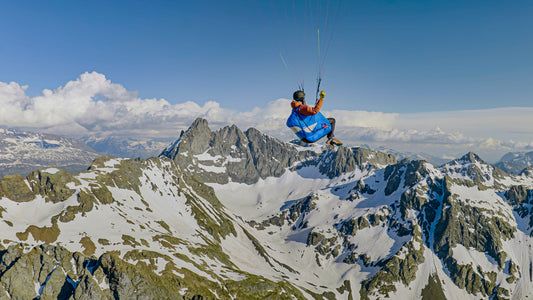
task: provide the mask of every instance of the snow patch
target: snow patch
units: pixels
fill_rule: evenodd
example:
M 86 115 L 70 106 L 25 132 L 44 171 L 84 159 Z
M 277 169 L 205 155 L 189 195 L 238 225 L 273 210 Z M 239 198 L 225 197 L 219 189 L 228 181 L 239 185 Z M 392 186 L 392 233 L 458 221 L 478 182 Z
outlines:
M 57 168 L 48 168 L 41 171 L 52 175 L 59 173 L 57 172 L 59 172 L 61 171 Z
M 213 173 L 217 173 L 222 174 L 226 172 L 226 167 L 210 166 L 204 165 L 200 163 L 198 163 L 198 166 L 205 171 Z
M 498 264 L 488 253 L 484 253 L 480 252 L 473 248 L 466 248 L 461 244 L 457 244 L 453 249 L 452 247 L 453 256 L 457 261 L 459 265 L 464 265 L 473 264 L 473 269 L 477 271 L 477 267 L 480 266 L 484 272 L 493 271 L 497 273 L 499 272 L 498 268 Z

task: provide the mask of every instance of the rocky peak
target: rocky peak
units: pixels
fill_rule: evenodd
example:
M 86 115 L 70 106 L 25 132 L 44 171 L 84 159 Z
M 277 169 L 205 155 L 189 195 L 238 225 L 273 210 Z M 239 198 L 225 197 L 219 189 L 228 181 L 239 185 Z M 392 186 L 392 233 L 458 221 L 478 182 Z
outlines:
M 189 131 L 194 132 L 211 132 L 210 128 L 209 128 L 207 120 L 206 120 L 202 118 L 198 118 L 196 119 L 195 119 L 189 128 Z
M 309 150 L 299 151 L 296 146 L 278 140 L 262 133 L 256 129 L 252 128 L 243 133 L 236 125 L 227 126 L 216 131 L 211 131 L 208 126 L 208 122 L 204 119 L 197 119 L 193 123 L 170 148 L 164 151 L 161 155 L 172 159 L 183 168 L 189 170 L 198 178 L 205 182 L 226 183 L 230 180 L 249 184 L 254 183 L 261 178 L 272 176 L 280 176 L 297 161 L 303 161 L 319 156 L 316 152 Z
M 474 182 L 476 184 L 482 184 L 486 186 L 491 186 L 495 185 L 497 179 L 505 177 L 507 175 L 503 171 L 490 165 L 484 161 L 476 154 L 472 152 L 470 152 L 460 158 L 452 161 L 442 166 L 441 170 L 445 172 L 453 178 L 462 179 L 467 179 Z
M 281 177 L 287 170 L 310 166 L 317 166 L 320 172 L 331 178 L 353 171 L 358 167 L 365 168 L 382 168 L 392 163 L 396 163 L 396 158 L 391 155 L 362 148 L 355 148 L 339 147 L 333 150 L 318 147 L 300 147 L 291 143 L 287 143 L 267 135 L 254 128 L 250 128 L 243 133 L 236 125 L 227 126 L 216 131 L 210 131 L 207 120 L 199 118 L 195 120 L 191 126 L 181 134 L 179 139 L 160 155 L 174 160 L 183 168 L 191 171 L 200 179 L 206 182 L 226 183 L 230 180 L 249 184 L 257 182 L 260 178 L 275 177 Z
M 180 149 L 187 151 L 191 151 L 194 153 L 202 153 L 207 149 L 209 145 L 209 141 L 212 133 L 208 126 L 206 119 L 197 118 L 188 129 L 184 132 L 180 138 Z
M 460 158 L 454 161 L 456 161 L 462 163 L 474 163 L 478 162 L 483 164 L 487 164 L 476 154 L 472 152 L 469 152 Z

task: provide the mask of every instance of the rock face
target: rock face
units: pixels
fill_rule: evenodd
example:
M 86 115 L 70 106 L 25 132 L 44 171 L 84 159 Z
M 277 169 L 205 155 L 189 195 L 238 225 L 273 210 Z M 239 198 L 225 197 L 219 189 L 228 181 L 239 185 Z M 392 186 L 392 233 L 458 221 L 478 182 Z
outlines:
M 394 156 L 361 148 L 353 148 L 339 147 L 337 151 L 325 151 L 320 146 L 310 147 L 301 147 L 281 141 L 266 135 L 253 128 L 243 132 L 234 125 L 225 127 L 213 133 L 209 128 L 207 120 L 198 118 L 188 130 L 183 132 L 178 140 L 170 147 L 164 150 L 161 156 L 171 158 L 181 167 L 191 172 L 202 182 L 214 182 L 224 184 L 230 181 L 249 184 L 255 183 L 260 179 L 264 179 L 268 177 L 280 177 L 288 170 L 292 170 L 306 166 L 319 165 L 321 173 L 331 178 L 355 170 L 358 165 L 377 166 L 383 166 L 396 162 Z
M 170 148 L 164 151 L 162 155 L 172 159 L 181 167 L 190 171 L 202 182 L 209 182 L 226 183 L 230 181 L 252 184 L 256 182 L 261 178 L 272 176 L 279 177 L 296 162 L 314 158 L 318 156 L 316 152 L 309 150 L 299 151 L 296 147 L 265 135 L 253 128 L 243 132 L 234 125 L 223 128 L 216 132 L 212 132 L 209 128 L 206 120 L 197 118 L 188 130 L 182 133 L 178 141 Z
M 7 299 L 34 299 L 38 297 L 42 299 L 137 299 L 175 299 L 186 280 L 171 274 L 160 276 L 155 275 L 144 264 L 136 265 L 129 263 L 113 253 L 106 253 L 97 258 L 90 258 L 78 252 L 73 253 L 62 247 L 43 244 L 26 252 L 19 246 L 11 246 L 0 253 L 0 295 L 5 296 L 9 295 Z M 140 257 L 153 258 L 158 256 L 148 253 L 139 253 Z M 183 298 L 193 299 L 198 296 L 193 296 Z
M 36 169 L 48 166 L 55 166 L 63 168 L 73 172 L 78 172 L 86 169 L 99 154 L 82 142 L 54 135 L 25 132 L 8 129 L 0 129 L 0 176 L 19 174 L 25 175 Z
M 114 299 L 113 295 L 118 291 L 110 287 L 103 289 L 99 286 L 108 287 L 105 278 L 110 275 L 105 273 L 100 261 L 92 260 L 77 251 L 73 253 L 62 247 L 43 244 L 26 253 L 20 245 L 11 246 L 0 252 L 0 294 L 7 299 L 34 299 L 38 296 L 42 299 Z
M 361 148 L 300 147 L 271 138 L 254 129 L 243 131 L 232 125 L 213 132 L 205 120 L 198 119 L 159 158 L 144 159 L 97 158 L 88 170 L 75 175 L 58 168 L 39 169 L 24 177 L 17 174 L 0 179 L 0 299 L 385 299 L 525 299 L 533 297 L 533 237 L 533 172 L 524 171 L 519 175 L 509 174 L 484 162 L 478 155 L 471 153 L 438 167 L 421 160 L 397 160 L 394 156 Z

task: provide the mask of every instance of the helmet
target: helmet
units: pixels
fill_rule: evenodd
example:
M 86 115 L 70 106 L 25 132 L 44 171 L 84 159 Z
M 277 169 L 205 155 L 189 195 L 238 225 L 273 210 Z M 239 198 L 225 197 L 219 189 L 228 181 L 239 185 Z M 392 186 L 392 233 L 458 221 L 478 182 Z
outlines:
M 304 91 L 300 90 L 299 90 L 293 93 L 293 99 L 297 101 L 301 101 L 305 98 L 305 94 Z

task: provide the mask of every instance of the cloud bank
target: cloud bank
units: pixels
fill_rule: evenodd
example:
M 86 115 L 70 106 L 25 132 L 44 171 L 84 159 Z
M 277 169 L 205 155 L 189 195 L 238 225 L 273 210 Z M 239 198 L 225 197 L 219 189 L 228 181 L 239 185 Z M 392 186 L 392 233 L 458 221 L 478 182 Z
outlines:
M 202 105 L 189 101 L 173 105 L 164 99 L 140 99 L 135 92 L 129 91 L 122 85 L 113 83 L 102 74 L 93 72 L 82 74 L 76 79 L 54 90 L 43 90 L 41 95 L 34 97 L 26 95 L 26 87 L 14 82 L 6 83 L 0 82 L 0 126 L 31 129 L 74 137 L 115 135 L 122 136 L 164 138 L 174 139 L 180 130 L 187 128 L 196 117 L 206 118 L 213 129 L 228 125 L 235 124 L 242 128 L 255 127 L 269 134 L 284 140 L 294 139 L 293 133 L 284 126 L 290 112 L 288 99 L 279 99 L 245 112 L 224 108 L 217 102 L 211 101 Z M 456 155 L 469 151 L 490 155 L 495 160 L 508 151 L 533 149 L 533 108 L 503 108 L 490 110 L 454 111 L 407 114 L 341 110 L 323 111 L 324 115 L 337 118 L 337 136 L 347 144 L 383 145 L 413 152 L 428 151 L 443 156 Z

